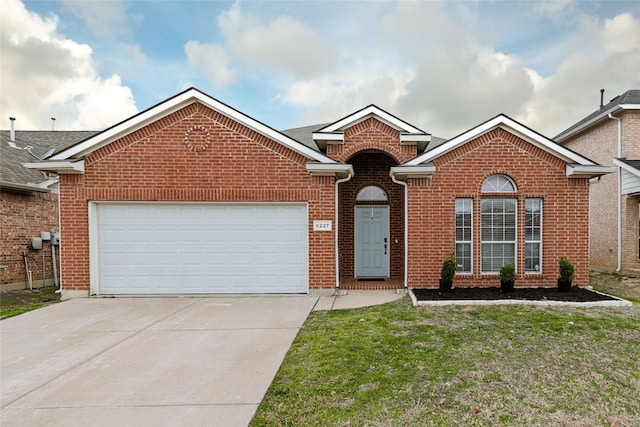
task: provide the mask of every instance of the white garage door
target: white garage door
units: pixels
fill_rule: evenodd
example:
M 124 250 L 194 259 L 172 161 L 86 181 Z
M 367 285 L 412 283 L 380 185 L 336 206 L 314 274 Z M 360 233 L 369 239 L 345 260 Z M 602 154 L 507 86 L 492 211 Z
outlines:
M 124 204 L 96 204 L 94 208 L 97 245 L 92 243 L 92 261 L 98 265 L 98 271 L 93 270 L 92 279 L 97 276 L 99 283 L 93 291 L 102 294 L 178 294 L 201 293 L 306 293 L 308 289 L 307 261 L 308 257 L 307 210 L 305 205 L 269 205 L 157 204 Z

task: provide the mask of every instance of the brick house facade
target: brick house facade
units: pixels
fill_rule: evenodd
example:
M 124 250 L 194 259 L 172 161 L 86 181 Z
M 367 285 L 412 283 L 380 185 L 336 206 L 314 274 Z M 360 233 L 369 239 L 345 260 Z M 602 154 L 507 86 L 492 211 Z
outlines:
M 330 124 L 314 128 L 305 138 L 291 138 L 192 88 L 52 157 L 50 161 L 32 163 L 27 167 L 60 173 L 60 216 L 65 243 L 62 259 L 63 290 L 69 297 L 91 294 L 146 293 L 334 292 L 337 287 L 382 288 L 437 287 L 442 260 L 453 250 L 461 253 L 454 286 L 497 286 L 499 265 L 513 262 L 519 271 L 516 286 L 556 286 L 558 258 L 567 256 L 576 264 L 576 285 L 588 285 L 588 230 L 589 178 L 606 174 L 609 170 L 557 144 L 501 114 L 451 140 L 443 141 L 372 105 Z
M 640 236 L 639 232 L 640 190 L 634 182 L 640 182 L 640 90 L 631 90 L 614 98 L 610 102 L 555 137 L 557 142 L 601 164 L 615 168 L 616 172 L 603 176 L 590 186 L 590 268 L 612 271 L 618 270 L 640 274 Z M 620 212 L 620 224 L 618 224 L 618 208 Z

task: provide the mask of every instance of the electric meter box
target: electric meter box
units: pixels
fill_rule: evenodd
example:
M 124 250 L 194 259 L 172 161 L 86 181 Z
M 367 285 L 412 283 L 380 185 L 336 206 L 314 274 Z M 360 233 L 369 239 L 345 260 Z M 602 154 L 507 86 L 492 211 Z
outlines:
M 55 232 L 51 234 L 51 245 L 56 246 L 58 246 L 60 243 L 60 233 Z
M 41 236 L 40 237 L 42 241 L 50 241 L 51 239 L 51 233 L 49 232 L 41 232 Z
M 38 250 L 42 249 L 42 239 L 38 237 L 32 237 L 31 240 L 30 245 L 31 249 Z

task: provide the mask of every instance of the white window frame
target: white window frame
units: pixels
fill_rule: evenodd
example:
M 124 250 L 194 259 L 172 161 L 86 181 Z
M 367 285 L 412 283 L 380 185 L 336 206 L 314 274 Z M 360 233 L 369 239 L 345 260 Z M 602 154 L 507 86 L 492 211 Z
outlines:
M 364 187 L 359 190 L 356 196 L 356 200 L 361 202 L 366 201 L 388 201 L 388 197 L 384 189 L 376 185 L 369 185 Z
M 456 274 L 473 274 L 473 208 L 473 198 L 456 198 L 455 202 L 455 206 L 456 226 L 455 225 L 456 239 L 455 243 L 456 251 L 456 258 L 458 261 L 458 245 L 468 245 L 469 247 L 470 267 L 468 271 L 459 269 L 464 265 L 456 265 Z M 458 234 L 457 215 L 458 217 L 458 202 L 469 203 L 470 207 L 469 211 L 470 219 L 470 224 L 469 231 L 470 235 L 468 240 L 458 240 L 457 236 Z
M 524 232 L 525 238 L 525 274 L 542 274 L 543 268 L 543 263 L 542 265 L 543 257 L 543 209 L 544 204 L 542 198 L 525 198 L 525 228 Z M 538 227 L 539 229 L 539 239 L 534 240 L 534 239 L 527 240 L 526 234 L 527 222 L 526 224 L 527 210 L 527 202 L 534 201 L 539 202 L 539 210 L 540 222 Z M 527 270 L 527 262 L 526 258 L 527 254 L 527 244 L 537 244 L 538 246 L 539 259 L 538 264 L 539 270 Z
M 481 274 L 498 274 L 500 271 L 485 271 L 483 268 L 483 261 L 484 257 L 483 248 L 484 244 L 513 244 L 513 264 L 518 272 L 517 265 L 518 256 L 517 247 L 518 225 L 518 200 L 515 198 L 504 198 L 485 198 L 481 199 L 480 214 L 480 225 L 481 229 L 480 234 L 480 248 L 481 252 L 480 265 Z M 483 226 L 482 225 L 482 205 L 486 202 L 493 202 L 498 200 L 512 202 L 515 207 L 514 218 L 514 240 L 493 241 L 487 241 L 483 240 L 482 235 Z

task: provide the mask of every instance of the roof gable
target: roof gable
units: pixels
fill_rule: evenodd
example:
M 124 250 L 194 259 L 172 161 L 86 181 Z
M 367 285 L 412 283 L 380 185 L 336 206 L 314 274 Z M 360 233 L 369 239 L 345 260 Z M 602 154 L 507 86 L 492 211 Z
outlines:
M 581 178 L 601 175 L 610 172 L 609 168 L 604 167 L 560 145 L 503 114 L 501 114 L 459 135 L 407 162 L 403 166 L 411 167 L 430 164 L 435 159 L 495 129 L 500 128 L 520 138 L 565 162 L 567 166 L 567 176 Z
M 216 111 L 273 140 L 287 147 L 311 160 L 323 163 L 335 163 L 335 161 L 310 147 L 299 142 L 221 102 L 194 88 L 191 88 L 115 125 L 103 131 L 96 135 L 66 149 L 50 158 L 51 160 L 56 161 L 79 159 L 108 144 L 148 125 L 181 109 L 196 102 L 200 103 L 209 108 Z
M 374 118 L 396 130 L 400 133 L 400 142 L 406 144 L 428 143 L 431 139 L 431 135 L 372 104 L 318 130 L 313 133 L 313 138 L 320 146 L 323 143 L 330 143 L 339 144 L 344 142 L 344 131 L 349 128 L 357 124 L 370 118 Z

